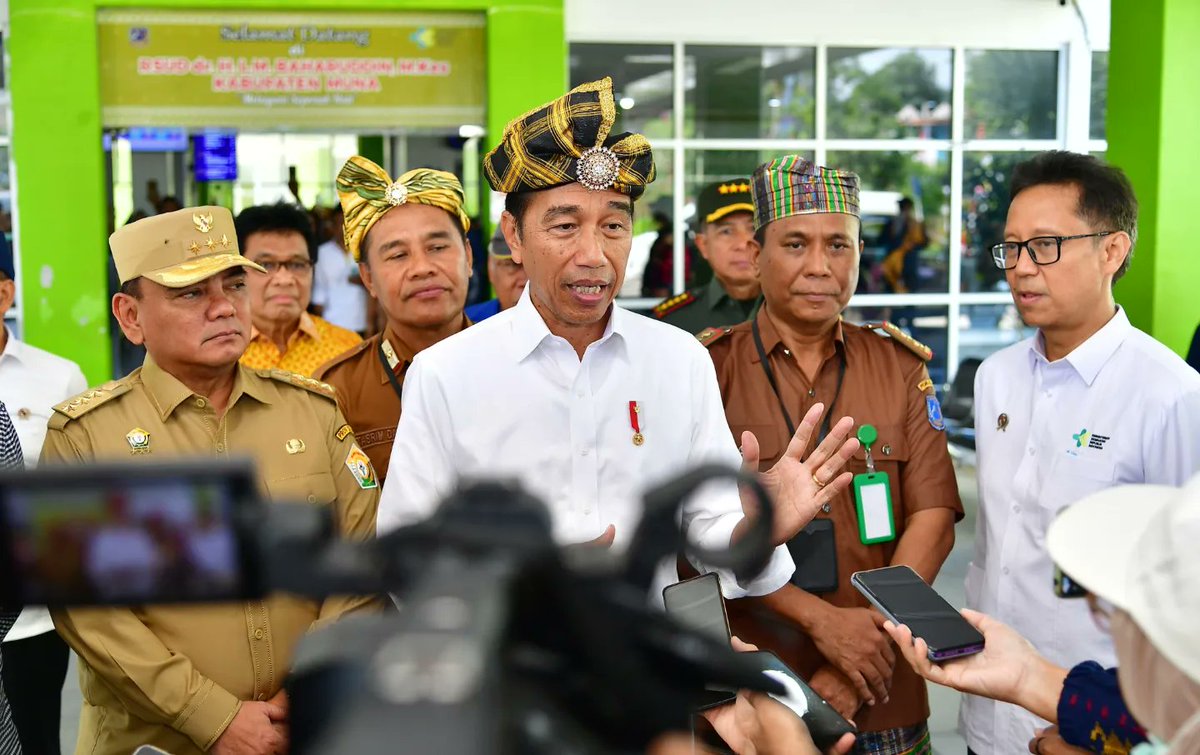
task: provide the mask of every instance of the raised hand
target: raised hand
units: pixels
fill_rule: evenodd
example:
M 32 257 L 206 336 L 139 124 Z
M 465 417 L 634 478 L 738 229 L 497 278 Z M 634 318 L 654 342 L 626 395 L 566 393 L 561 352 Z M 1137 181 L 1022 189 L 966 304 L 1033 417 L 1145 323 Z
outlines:
M 859 447 L 858 441 L 851 436 L 854 426 L 852 418 L 844 417 L 834 424 L 826 437 L 806 460 L 802 458 L 824 412 L 824 405 L 818 402 L 808 411 L 797 429 L 784 454 L 771 469 L 761 473 L 760 479 L 775 504 L 772 540 L 777 545 L 788 541 L 809 523 L 822 508 L 850 485 L 852 474 L 841 471 Z M 758 470 L 760 459 L 759 443 L 753 433 L 746 431 L 741 438 L 743 468 L 750 473 Z M 751 498 L 743 495 L 743 509 L 748 517 L 756 515 Z

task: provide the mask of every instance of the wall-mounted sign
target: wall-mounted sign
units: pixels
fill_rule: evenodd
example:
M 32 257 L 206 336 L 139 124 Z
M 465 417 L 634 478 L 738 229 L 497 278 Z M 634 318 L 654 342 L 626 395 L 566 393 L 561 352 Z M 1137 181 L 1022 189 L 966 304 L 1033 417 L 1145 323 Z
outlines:
M 484 123 L 485 76 L 484 15 L 476 13 L 368 13 L 222 12 L 101 9 L 98 13 L 101 97 L 104 127 L 138 126 L 217 127 L 241 129 L 451 127 Z

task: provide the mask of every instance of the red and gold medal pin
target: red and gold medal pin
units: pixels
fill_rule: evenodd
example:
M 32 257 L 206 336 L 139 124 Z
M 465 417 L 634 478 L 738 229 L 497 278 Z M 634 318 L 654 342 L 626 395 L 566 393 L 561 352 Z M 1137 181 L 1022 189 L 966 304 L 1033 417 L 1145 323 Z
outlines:
M 629 401 L 629 414 L 631 427 L 634 432 L 632 437 L 632 441 L 635 446 L 641 446 L 645 441 L 644 435 L 642 434 L 640 424 L 640 416 L 641 408 L 637 401 Z

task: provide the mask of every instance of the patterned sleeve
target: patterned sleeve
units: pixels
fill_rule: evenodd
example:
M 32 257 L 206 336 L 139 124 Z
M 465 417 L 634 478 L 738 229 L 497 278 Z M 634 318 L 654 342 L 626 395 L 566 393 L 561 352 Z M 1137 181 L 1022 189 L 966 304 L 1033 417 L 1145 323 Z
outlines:
M 1067 743 L 1089 751 L 1106 755 L 1122 755 L 1146 740 L 1146 732 L 1134 719 L 1122 698 L 1116 669 L 1105 669 L 1095 662 L 1088 661 L 1072 668 L 1066 679 L 1058 707 L 1058 723 L 1060 734 Z
M 24 464 L 20 443 L 13 424 L 4 404 L 0 401 L 0 468 L 23 468 Z

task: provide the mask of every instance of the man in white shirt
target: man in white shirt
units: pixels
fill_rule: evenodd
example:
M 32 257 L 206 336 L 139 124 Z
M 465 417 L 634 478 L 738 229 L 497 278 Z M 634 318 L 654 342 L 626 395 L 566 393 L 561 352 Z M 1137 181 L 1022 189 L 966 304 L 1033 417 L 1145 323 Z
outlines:
M 976 375 L 975 391 L 980 500 L 975 561 L 967 568 L 967 604 L 1012 626 L 1050 660 L 1067 668 L 1089 659 L 1115 665 L 1111 638 L 1097 627 L 1084 600 L 1064 600 L 1055 595 L 1053 566 L 1045 545 L 1045 533 L 1058 512 L 1086 495 L 1121 483 L 1182 484 L 1200 468 L 1200 376 L 1175 354 L 1133 326 L 1114 299 L 1112 286 L 1128 269 L 1136 236 L 1137 202 L 1122 171 L 1088 155 L 1049 151 L 1016 167 L 1004 241 L 993 248 L 994 261 L 1003 269 L 1024 323 L 1039 328 L 1034 337 L 1004 349 L 985 361 Z M 1042 721 L 1015 706 L 967 696 L 959 719 L 971 751 L 979 755 L 1020 753 Z
M 402 412 L 376 522 L 380 533 L 428 516 L 460 477 L 513 477 L 549 505 L 556 538 L 560 543 L 628 544 L 641 518 L 640 494 L 647 487 L 707 461 L 736 466 L 742 461 L 729 433 L 711 360 L 698 342 L 682 331 L 615 306 L 631 244 L 633 202 L 655 176 L 650 144 L 639 134 L 609 135 L 615 113 L 610 79 L 582 86 L 506 127 L 501 144 L 485 158 L 485 172 L 494 190 L 508 193 L 502 227 L 514 258 L 525 266 L 530 283 L 516 306 L 423 351 L 416 358 L 405 379 Z M 777 500 L 775 543 L 783 543 L 809 521 L 818 508 L 848 485 L 850 475 L 839 472 L 858 444 L 848 438 L 852 421 L 844 417 L 806 463 L 799 459 L 820 414 L 810 411 L 785 457 L 764 476 Z M 737 491 L 731 484 L 689 501 L 682 516 L 691 540 L 709 548 L 724 548 L 745 524 Z M 786 548 L 779 546 L 759 577 L 741 582 L 723 573 L 725 595 L 764 594 L 780 588 L 795 570 Z M 741 439 L 747 462 L 757 469 L 759 444 L 748 431 Z M 676 579 L 674 565 L 665 563 L 656 576 L 656 588 Z M 558 138 L 545 137 L 552 125 Z
M 342 207 L 337 205 L 330 226 L 337 229 L 332 238 L 318 247 L 315 265 L 311 303 L 319 308 L 319 314 L 327 321 L 365 337 L 367 333 L 368 292 L 361 281 L 358 264 L 346 247 L 342 232 L 344 217 Z
M 24 751 L 58 753 L 61 690 L 67 669 L 69 650 L 55 632 L 49 613 L 43 607 L 26 607 L 3 640 L 3 681 Z M 0 329 L 0 399 L 7 407 L 21 445 L 25 465 L 31 469 L 37 463 L 54 405 L 88 389 L 86 378 L 76 363 L 21 342 L 6 326 Z M 10 309 L 15 297 L 15 285 L 11 269 L 1 269 L 0 274 L 0 314 Z

